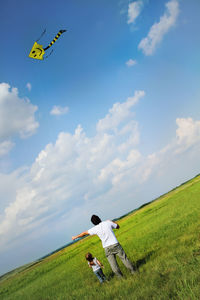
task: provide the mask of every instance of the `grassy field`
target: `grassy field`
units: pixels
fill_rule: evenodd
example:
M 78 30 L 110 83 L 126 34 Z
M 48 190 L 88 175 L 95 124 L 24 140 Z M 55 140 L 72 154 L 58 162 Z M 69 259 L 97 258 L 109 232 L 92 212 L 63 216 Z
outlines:
M 0 299 L 32 299 L 36 300 L 59 299 L 142 299 L 200 299 L 200 175 L 191 180 L 142 208 L 119 220 L 120 229 L 115 231 L 118 239 L 128 256 L 138 268 L 138 275 L 131 275 L 119 261 L 120 267 L 124 275 L 124 279 L 120 280 L 113 276 L 98 237 L 88 237 L 52 255 L 37 263 L 18 270 L 2 278 L 0 282 Z M 84 255 L 89 251 L 101 260 L 105 267 L 104 272 L 109 280 L 106 284 L 100 285 L 92 270 L 88 268 Z

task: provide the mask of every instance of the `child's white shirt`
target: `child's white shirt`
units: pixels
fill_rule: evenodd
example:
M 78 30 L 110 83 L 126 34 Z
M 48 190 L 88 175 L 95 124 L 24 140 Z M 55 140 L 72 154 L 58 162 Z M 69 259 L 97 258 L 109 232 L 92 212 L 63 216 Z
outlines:
M 91 265 L 92 268 L 94 272 L 100 269 L 101 268 L 97 262 L 97 258 L 95 257 L 93 260 L 94 265 Z M 87 263 L 90 265 L 90 262 Z

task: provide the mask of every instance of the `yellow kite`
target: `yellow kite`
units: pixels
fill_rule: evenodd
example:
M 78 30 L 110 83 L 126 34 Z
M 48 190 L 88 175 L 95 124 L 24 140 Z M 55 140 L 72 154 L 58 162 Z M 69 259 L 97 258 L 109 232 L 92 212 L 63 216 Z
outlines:
M 58 33 L 49 45 L 45 48 L 42 47 L 44 46 L 37 43 L 38 40 L 35 42 L 30 52 L 29 57 L 35 59 L 43 60 L 44 59 L 43 55 L 44 56 L 46 50 L 48 49 L 55 43 L 62 33 L 66 32 L 66 30 L 60 30 Z M 42 35 L 46 32 L 44 31 Z M 40 36 L 39 40 L 41 38 Z

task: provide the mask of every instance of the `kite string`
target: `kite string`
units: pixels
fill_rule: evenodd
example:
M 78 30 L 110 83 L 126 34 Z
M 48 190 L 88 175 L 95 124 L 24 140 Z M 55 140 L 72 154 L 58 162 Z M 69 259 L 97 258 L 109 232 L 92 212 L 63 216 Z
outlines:
M 45 29 L 40 36 L 36 41 L 37 43 L 39 41 L 46 32 L 46 29 Z
M 46 56 L 42 58 L 45 59 L 47 58 L 52 54 L 53 50 L 52 48 L 51 52 Z

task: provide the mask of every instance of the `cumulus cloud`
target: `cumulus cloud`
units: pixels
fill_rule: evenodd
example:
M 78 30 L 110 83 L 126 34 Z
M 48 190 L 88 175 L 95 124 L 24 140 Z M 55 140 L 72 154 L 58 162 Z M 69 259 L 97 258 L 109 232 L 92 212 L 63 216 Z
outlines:
M 137 61 L 132 59 L 129 59 L 126 63 L 127 66 L 130 67 L 131 67 L 137 64 Z
M 26 138 L 34 134 L 39 125 L 35 118 L 35 113 L 37 110 L 37 106 L 32 105 L 28 99 L 24 99 L 19 97 L 17 88 L 11 88 L 9 84 L 5 83 L 0 83 L 0 143 L 1 153 L 5 153 L 9 151 L 14 145 L 12 139 L 17 136 L 21 138 Z
M 140 1 L 135 1 L 129 4 L 128 9 L 128 19 L 127 23 L 129 24 L 134 23 L 136 19 L 140 14 L 143 8 L 143 1 L 138 0 Z
M 139 100 L 140 98 L 144 97 L 145 93 L 144 91 L 136 91 L 133 97 L 129 97 L 125 102 L 121 103 L 117 102 L 113 106 L 109 111 L 105 118 L 101 119 L 97 124 L 97 131 L 101 131 L 102 132 L 108 130 L 116 130 L 119 124 L 123 122 L 126 118 L 130 117 L 131 113 L 131 112 L 130 108 L 134 106 Z
M 178 127 L 176 131 L 177 147 L 177 153 L 183 152 L 192 146 L 200 142 L 200 121 L 195 121 L 191 118 L 177 118 L 176 121 L 176 125 L 177 123 Z
M 12 141 L 8 140 L 4 140 L 6 141 L 0 142 L 0 157 L 5 155 L 10 152 L 10 151 L 14 146 L 15 145 Z
M 54 106 L 50 112 L 51 115 L 58 115 L 56 116 L 61 115 L 63 115 L 68 113 L 69 112 L 69 108 L 67 106 L 63 107 L 59 106 Z
M 147 156 L 145 160 L 145 164 L 140 166 L 140 171 L 138 170 L 141 174 L 140 178 L 142 182 L 144 182 L 149 179 L 153 172 L 157 171 L 157 174 L 164 173 L 171 165 L 173 170 L 173 165 L 177 163 L 178 159 L 182 159 L 182 165 L 177 166 L 181 169 L 183 166 L 187 166 L 187 163 L 185 162 L 185 158 L 188 155 L 188 160 L 192 158 L 195 160 L 195 158 L 198 166 L 198 154 L 200 150 L 200 121 L 196 121 L 191 118 L 177 118 L 176 121 L 177 126 L 175 138 L 168 144 L 160 150 Z M 189 151 L 186 155 L 185 151 Z M 192 153 L 191 157 L 190 157 L 190 153 Z M 194 165 L 191 167 L 194 168 Z
M 163 16 L 161 16 L 160 21 L 152 26 L 147 36 L 148 37 L 143 38 L 139 44 L 138 48 L 142 50 L 145 55 L 152 55 L 155 51 L 155 50 L 158 45 L 162 40 L 165 34 L 175 25 L 179 12 L 179 4 L 177 0 L 172 0 L 166 3 L 166 10 Z

